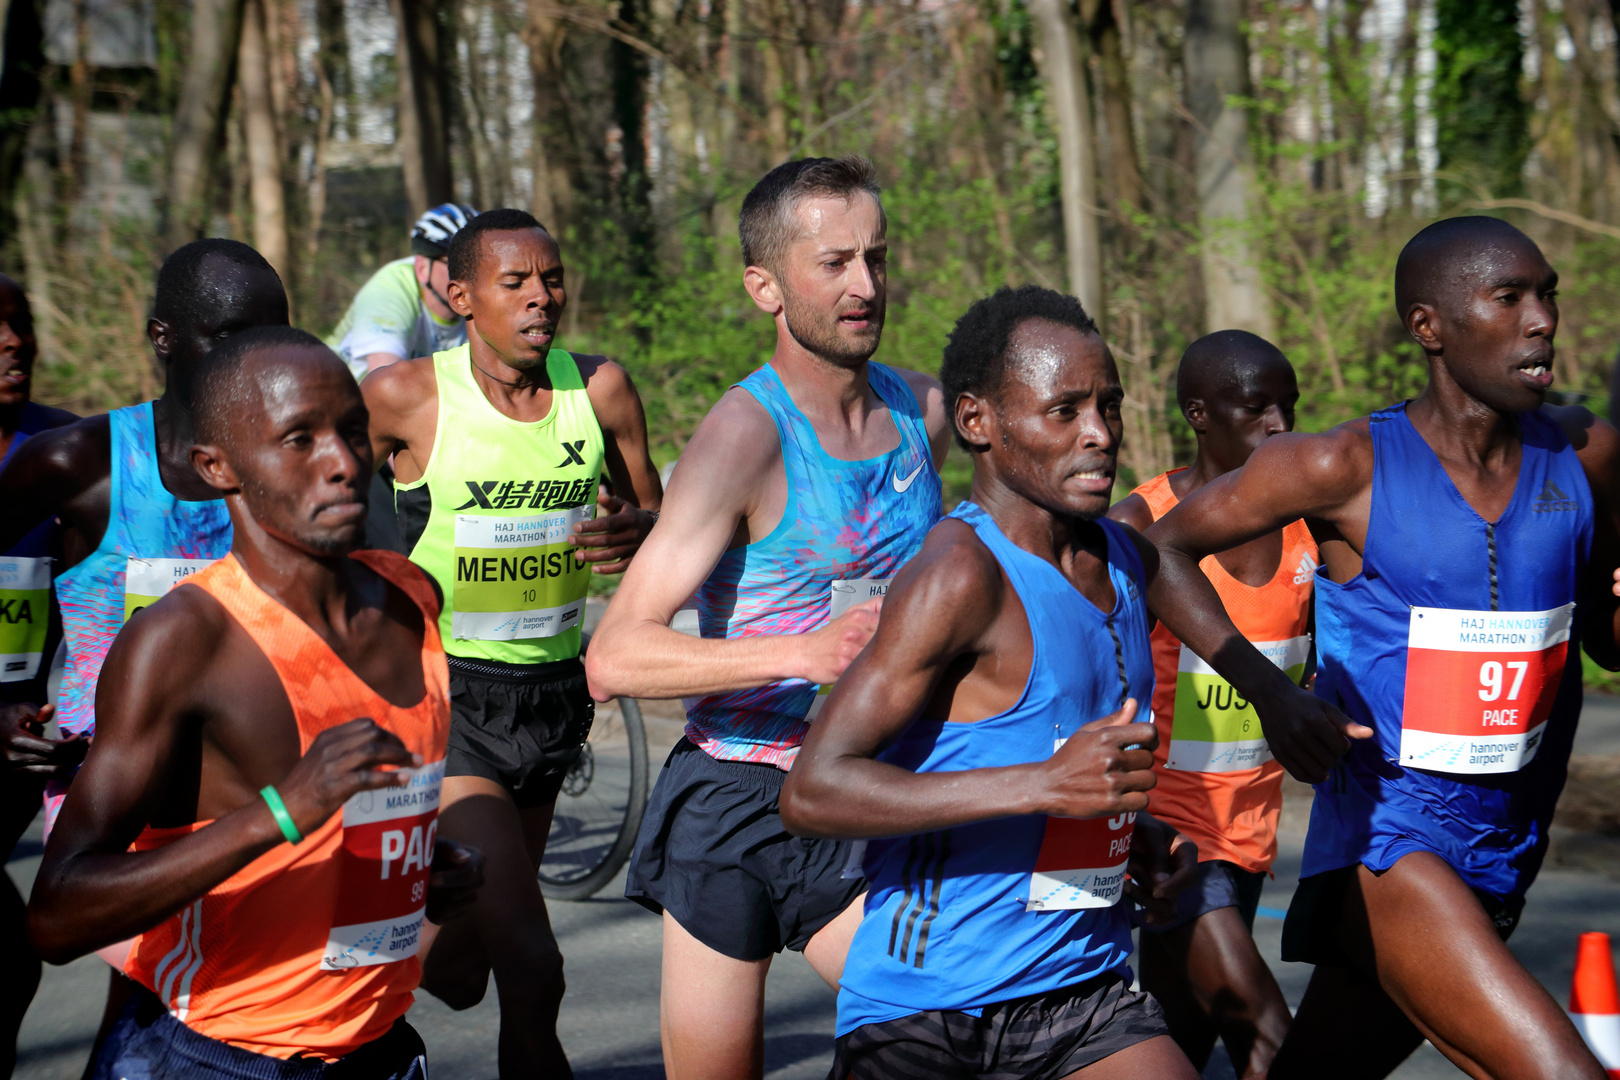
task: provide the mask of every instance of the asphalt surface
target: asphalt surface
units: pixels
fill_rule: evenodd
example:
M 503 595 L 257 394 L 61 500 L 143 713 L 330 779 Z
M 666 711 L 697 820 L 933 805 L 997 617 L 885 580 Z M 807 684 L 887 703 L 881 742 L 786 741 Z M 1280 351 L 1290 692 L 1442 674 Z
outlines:
M 552 917 L 567 960 L 568 991 L 558 1027 L 580 1080 L 657 1080 L 662 1077 L 658 1029 L 660 919 L 622 897 L 622 876 L 590 901 L 552 904 Z M 1620 880 L 1589 871 L 1549 868 L 1541 874 L 1510 947 L 1560 1002 L 1567 1002 L 1576 940 L 1581 931 L 1602 930 L 1620 940 Z M 47 971 L 21 1032 L 17 1076 L 23 1080 L 73 1080 L 80 1075 L 100 1016 L 106 980 L 105 963 L 92 956 Z M 821 1080 L 829 1071 L 836 997 L 799 955 L 788 953 L 776 962 L 767 989 L 766 1071 L 771 1080 Z M 492 991 L 481 1005 L 458 1014 L 422 994 L 409 1017 L 427 1042 L 433 1073 L 463 1080 L 494 1078 L 499 1013 Z M 1303 839 L 1303 798 L 1286 807 L 1275 880 L 1267 883 L 1261 902 L 1264 910 L 1285 911 L 1296 884 Z M 1620 699 L 1590 697 L 1577 741 L 1576 754 L 1620 754 Z M 1262 915 L 1255 937 L 1293 1007 L 1304 991 L 1311 968 L 1280 961 L 1281 919 Z M 25 896 L 39 864 L 39 827 L 37 821 L 6 867 Z M 647 710 L 654 767 L 679 733 L 678 714 L 667 705 Z M 1393 1075 L 1403 1080 L 1462 1075 L 1427 1045 Z M 1205 1076 L 1231 1077 L 1230 1067 L 1218 1051 Z

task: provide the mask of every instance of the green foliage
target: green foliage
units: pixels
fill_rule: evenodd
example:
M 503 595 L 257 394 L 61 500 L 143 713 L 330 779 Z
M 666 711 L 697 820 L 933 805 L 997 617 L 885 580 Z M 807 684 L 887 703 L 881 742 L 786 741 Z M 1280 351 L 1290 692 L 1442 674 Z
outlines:
M 1436 0 L 1437 27 L 1435 44 L 1438 67 L 1434 97 L 1435 112 L 1446 119 L 1438 128 L 1442 167 L 1450 171 L 1472 174 L 1499 196 L 1517 194 L 1522 188 L 1522 170 L 1531 146 L 1529 135 L 1530 104 L 1520 89 L 1523 61 L 1523 44 L 1518 27 L 1519 7 L 1517 0 Z

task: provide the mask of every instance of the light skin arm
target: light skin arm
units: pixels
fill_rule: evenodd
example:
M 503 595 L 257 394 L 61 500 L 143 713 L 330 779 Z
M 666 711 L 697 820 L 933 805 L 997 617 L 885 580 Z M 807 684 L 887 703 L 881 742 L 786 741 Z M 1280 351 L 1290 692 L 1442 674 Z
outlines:
M 1296 686 L 1242 636 L 1226 613 L 1216 591 L 1198 565 L 1202 559 L 1280 529 L 1301 517 L 1323 521 L 1349 533 L 1348 509 L 1370 482 L 1370 451 L 1363 455 L 1358 433 L 1342 428 L 1320 435 L 1278 434 L 1256 449 L 1246 466 L 1209 483 L 1170 511 L 1146 532 L 1159 552 L 1160 570 L 1148 589 L 1149 605 L 1175 636 L 1208 662 L 1254 706 L 1273 754 L 1291 775 L 1304 782 L 1320 783 L 1354 738 L 1371 738 L 1372 730 L 1348 720 L 1337 708 Z
M 875 601 L 862 605 L 822 628 L 802 635 L 758 636 L 726 640 L 693 638 L 668 628 L 676 612 L 708 577 L 759 503 L 774 467 L 781 467 L 778 434 L 768 415 L 745 391 L 733 389 L 711 410 L 687 446 L 664 497 L 660 519 L 630 567 L 591 642 L 585 661 L 592 691 L 599 701 L 618 696 L 677 698 L 755 687 L 784 678 L 802 677 L 813 682 L 834 682 L 867 639 L 876 622 Z
M 255 797 L 201 829 L 159 849 L 137 853 L 128 851 L 177 777 L 177 763 L 195 758 L 199 727 L 206 724 L 207 706 L 199 707 L 192 688 L 204 686 L 229 628 L 219 605 L 196 590 L 182 587 L 131 620 L 112 646 L 101 674 L 97 702 L 98 735 L 54 830 L 29 904 L 28 927 L 32 944 L 43 958 L 57 964 L 152 928 L 285 840 L 265 801 Z M 359 791 L 398 786 L 399 777 L 378 767 L 421 764 L 397 739 L 368 720 L 357 720 L 323 732 L 277 787 L 295 823 L 307 836 Z

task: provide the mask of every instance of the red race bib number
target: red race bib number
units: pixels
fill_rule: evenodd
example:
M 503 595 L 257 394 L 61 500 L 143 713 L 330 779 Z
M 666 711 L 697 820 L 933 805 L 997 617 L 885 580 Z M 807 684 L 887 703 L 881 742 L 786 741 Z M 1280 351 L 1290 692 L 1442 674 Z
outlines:
M 443 760 L 401 772 L 411 777 L 407 786 L 357 793 L 344 806 L 339 890 L 333 924 L 320 966 L 322 970 L 343 970 L 398 961 L 418 955 L 425 912 L 426 889 L 432 860 L 444 766 Z
M 1411 610 L 1399 762 L 1404 766 L 1455 774 L 1514 773 L 1535 758 L 1564 670 L 1574 603 L 1540 612 L 1482 611 L 1415 607 Z
M 1041 911 L 1111 907 L 1121 899 L 1136 817 L 1135 812 L 1110 817 L 1083 819 L 1047 817 L 1042 845 L 1030 878 L 1026 911 Z M 1059 739 L 1055 749 L 1067 741 Z

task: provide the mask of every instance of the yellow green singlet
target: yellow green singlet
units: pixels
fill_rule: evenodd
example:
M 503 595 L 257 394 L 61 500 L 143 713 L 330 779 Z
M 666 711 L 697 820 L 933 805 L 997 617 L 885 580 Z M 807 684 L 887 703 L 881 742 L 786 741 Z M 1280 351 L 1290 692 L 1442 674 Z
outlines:
M 414 544 L 409 558 L 437 579 L 446 599 L 439 626 L 446 650 L 452 656 L 514 664 L 535 664 L 576 657 L 580 649 L 580 623 L 591 570 L 566 540 L 577 522 L 593 518 L 605 443 L 576 362 L 568 352 L 553 348 L 546 357 L 547 373 L 554 392 L 550 413 L 538 422 L 519 422 L 496 410 L 472 378 L 468 345 L 433 355 L 439 404 L 436 434 L 424 475 L 412 483 L 396 483 L 396 504 L 402 532 Z

